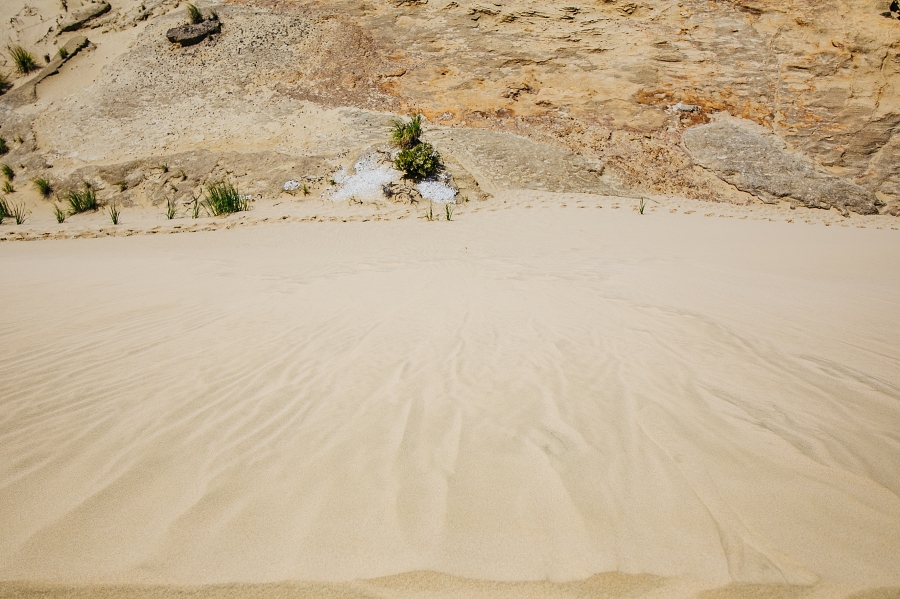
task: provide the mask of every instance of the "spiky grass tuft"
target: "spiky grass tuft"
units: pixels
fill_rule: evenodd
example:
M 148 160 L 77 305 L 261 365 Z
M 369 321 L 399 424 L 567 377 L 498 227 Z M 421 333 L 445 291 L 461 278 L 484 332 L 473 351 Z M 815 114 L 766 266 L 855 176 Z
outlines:
M 40 193 L 42 197 L 46 198 L 50 196 L 53 191 L 53 187 L 51 182 L 47 178 L 41 177 L 33 179 L 33 183 L 36 190 Z
M 14 187 L 10 181 L 5 181 L 2 188 L 4 193 L 11 194 L 9 193 L 13 193 L 16 191 Z
M 58 205 L 54 203 L 53 206 L 54 211 L 54 215 L 58 223 L 64 223 L 67 217 L 68 217 L 68 213 L 65 211 Z
M 0 197 L 0 225 L 7 217 L 11 216 L 10 211 L 10 207 L 5 197 Z
M 204 19 L 202 13 L 198 7 L 192 3 L 187 3 L 188 18 L 191 24 L 196 24 L 201 23 Z
M 108 207 L 108 213 L 110 218 L 113 225 L 119 225 L 119 219 L 121 211 L 116 203 L 111 203 Z
M 27 74 L 33 72 L 39 68 L 36 61 L 35 56 L 19 45 L 10 45 L 8 49 L 9 54 L 15 64 L 18 71 L 22 74 Z
M 5 164 L 0 164 L 0 173 L 5 177 L 7 181 L 11 181 L 15 178 L 15 174 L 13 170 L 9 165 L 4 163 Z
M 4 207 L 3 205 L 2 211 L 8 216 L 12 217 L 15 221 L 17 225 L 22 225 L 28 216 L 29 216 L 30 212 L 26 211 L 24 203 L 10 205 L 3 200 Z
M 235 212 L 244 211 L 248 209 L 249 204 L 248 200 L 241 196 L 240 192 L 235 186 L 228 182 L 222 181 L 208 183 L 206 186 L 206 198 L 203 202 L 204 207 L 210 215 L 217 216 L 230 214 Z
M 177 214 L 177 201 L 173 198 L 167 198 L 166 210 L 165 214 L 167 219 L 171 220 L 175 218 Z
M 422 114 L 416 114 L 411 117 L 411 121 L 407 122 L 397 119 L 391 121 L 391 140 L 393 144 L 402 149 L 406 150 L 411 149 L 420 143 L 420 139 L 422 132 Z
M 62 60 L 66 60 L 68 58 L 69 54 L 68 50 L 63 46 L 58 49 L 58 55 Z
M 447 221 L 451 221 L 454 211 L 455 207 L 450 203 L 446 203 L 448 204 L 445 204 L 445 216 Z
M 4 155 L 8 153 L 9 149 L 6 141 L 4 138 L 0 137 L 0 155 Z
M 83 191 L 71 190 L 67 191 L 63 196 L 69 205 L 69 214 L 72 215 L 88 211 L 96 211 L 99 206 L 96 193 L 86 182 Z

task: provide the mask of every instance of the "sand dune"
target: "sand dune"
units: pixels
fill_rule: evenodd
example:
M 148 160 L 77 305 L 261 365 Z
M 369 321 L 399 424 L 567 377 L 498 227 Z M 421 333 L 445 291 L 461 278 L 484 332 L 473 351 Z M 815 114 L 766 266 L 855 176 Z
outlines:
M 783 583 L 841 590 L 900 586 L 900 236 L 894 231 L 844 229 L 605 210 L 564 210 L 546 207 L 474 215 L 455 222 L 295 223 L 180 236 L 51 241 L 0 245 L 3 315 L 0 326 L 0 579 L 73 584 L 200 584 L 323 581 L 334 596 L 411 596 L 343 583 L 423 570 L 482 580 L 571 582 L 609 571 L 628 578 L 594 578 L 600 597 L 609 582 L 641 597 L 664 583 L 674 597 L 734 583 Z M 467 595 L 551 596 L 551 590 L 472 582 Z M 558 597 L 591 593 L 557 585 Z

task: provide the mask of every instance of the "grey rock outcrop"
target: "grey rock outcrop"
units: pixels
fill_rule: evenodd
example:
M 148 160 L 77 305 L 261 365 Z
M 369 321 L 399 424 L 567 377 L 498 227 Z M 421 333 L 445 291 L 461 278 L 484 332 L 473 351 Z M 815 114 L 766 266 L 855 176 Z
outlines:
M 173 43 L 178 43 L 182 46 L 192 45 L 198 43 L 210 35 L 219 32 L 221 28 L 221 22 L 217 19 L 211 19 L 195 24 L 188 24 L 173 28 L 168 30 L 166 35 L 169 41 Z
M 752 194 L 769 203 L 784 198 L 794 200 L 810 208 L 838 208 L 844 211 L 850 210 L 862 214 L 877 213 L 876 199 L 873 193 L 846 180 L 816 169 L 812 163 L 805 158 L 787 153 L 766 136 L 751 129 L 725 122 L 717 122 L 688 129 L 683 136 L 684 143 L 695 162 L 741 190 Z
M 105 2 L 93 3 L 81 10 L 74 12 L 69 19 L 63 22 L 60 26 L 60 32 L 64 32 L 73 31 L 79 29 L 88 21 L 99 16 L 104 14 L 109 11 L 111 7 L 109 3 Z

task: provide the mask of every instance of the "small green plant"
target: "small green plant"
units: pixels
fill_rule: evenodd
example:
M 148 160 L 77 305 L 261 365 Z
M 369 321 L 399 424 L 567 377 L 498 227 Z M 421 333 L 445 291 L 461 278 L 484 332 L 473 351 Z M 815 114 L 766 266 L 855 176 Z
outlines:
M 310 194 L 310 191 L 307 185 L 304 183 L 301 188 L 301 191 L 304 196 L 306 196 Z
M 200 206 L 199 197 L 194 197 L 192 203 L 192 210 L 191 212 L 193 220 L 199 218 Z
M 219 181 L 217 182 L 211 182 L 206 185 L 206 197 L 203 203 L 204 207 L 210 215 L 217 216 L 230 214 L 236 212 L 248 210 L 249 201 L 241 195 L 237 187 L 226 181 Z
M 202 13 L 198 7 L 192 3 L 188 3 L 187 6 L 188 16 L 188 20 L 193 24 L 197 24 L 203 22 L 203 17 Z
M 34 55 L 29 52 L 21 46 L 17 45 L 10 45 L 8 49 L 9 54 L 15 64 L 18 71 L 22 74 L 27 74 L 36 70 L 39 68 Z
M 15 174 L 12 168 L 7 164 L 0 164 L 0 171 L 7 180 L 7 181 L 11 181 L 15 178 Z
M 453 213 L 455 208 L 453 204 L 449 203 L 448 203 L 446 204 L 445 205 L 445 214 L 447 222 L 452 220 Z
M 54 203 L 53 205 L 54 213 L 57 223 L 64 223 L 68 215 L 58 204 Z
M 180 169 L 180 173 L 179 176 L 182 181 L 186 180 L 187 179 L 187 175 L 183 169 Z
M 397 119 L 391 120 L 391 140 L 393 144 L 404 150 L 411 149 L 419 144 L 422 131 L 422 114 L 414 114 L 409 122 L 407 122 Z
M 49 197 L 53 191 L 53 187 L 50 181 L 46 178 L 42 177 L 37 178 L 33 179 L 34 186 L 41 196 L 45 198 Z
M 8 153 L 9 149 L 6 141 L 4 138 L 0 137 L 0 155 L 4 155 Z
M 329 185 L 334 186 L 337 184 L 336 180 L 333 178 L 329 178 L 330 179 L 328 181 Z
M 114 184 L 119 188 L 120 192 L 124 192 L 128 187 L 128 183 L 125 181 L 119 181 Z
M 426 208 L 425 216 L 426 220 L 430 221 L 434 221 L 435 217 L 433 209 L 433 202 L 429 201 L 429 204 L 427 210 Z
M 0 197 L 0 225 L 7 217 L 11 216 L 10 209 L 9 205 L 4 197 Z
M 439 153 L 429 143 L 420 143 L 410 149 L 402 149 L 395 160 L 395 166 L 399 171 L 403 172 L 405 178 L 416 180 L 420 180 L 435 175 L 441 166 L 441 161 Z
M 114 202 L 108 206 L 108 213 L 110 218 L 113 225 L 119 225 L 119 218 L 121 211 L 117 204 Z
M 62 60 L 66 60 L 68 58 L 69 54 L 67 49 L 63 46 L 58 49 L 58 55 Z
M 17 225 L 22 225 L 30 213 L 25 210 L 24 202 L 19 204 L 15 204 L 11 206 L 7 206 L 4 210 L 9 216 L 13 217 Z
M 641 197 L 640 202 L 638 208 L 640 214 L 643 215 L 646 207 L 646 202 L 645 198 Z
M 177 201 L 173 198 L 167 198 L 166 212 L 165 214 L 167 219 L 171 220 L 174 219 L 177 213 Z
M 13 193 L 15 192 L 15 188 L 14 187 L 10 181 L 5 181 L 3 185 L 3 192 L 9 194 L 9 193 Z
M 163 174 L 164 173 L 168 173 L 169 169 L 168 165 L 164 163 L 162 164 L 161 164 L 156 168 L 160 168 Z
M 99 206 L 95 190 L 85 181 L 83 191 L 70 190 L 65 193 L 64 197 L 69 205 L 69 214 L 72 215 L 88 211 L 96 211 Z

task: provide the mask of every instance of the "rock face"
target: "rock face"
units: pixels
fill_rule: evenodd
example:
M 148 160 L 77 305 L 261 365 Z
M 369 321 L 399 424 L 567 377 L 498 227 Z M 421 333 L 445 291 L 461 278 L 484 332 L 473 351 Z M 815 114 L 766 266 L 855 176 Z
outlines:
M 69 19 L 60 25 L 60 32 L 73 31 L 79 29 L 88 21 L 99 16 L 104 14 L 110 10 L 110 4 L 106 2 L 98 2 L 100 3 L 91 4 L 87 7 L 81 10 L 74 12 Z
M 695 161 L 739 189 L 770 201 L 785 198 L 793 199 L 811 208 L 838 208 L 845 212 L 849 210 L 863 214 L 877 213 L 874 193 L 841 178 L 816 170 L 808 159 L 789 154 L 778 147 L 765 135 L 731 123 L 712 123 L 688 129 L 684 135 L 684 143 Z
M 221 22 L 217 19 L 212 19 L 195 24 L 188 24 L 169 29 L 166 34 L 169 41 L 173 43 L 178 43 L 182 46 L 192 45 L 198 43 L 210 35 L 219 32 L 221 28 Z

